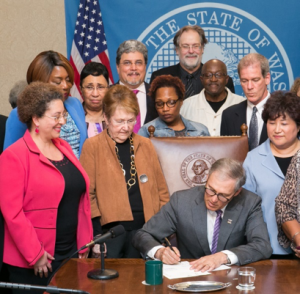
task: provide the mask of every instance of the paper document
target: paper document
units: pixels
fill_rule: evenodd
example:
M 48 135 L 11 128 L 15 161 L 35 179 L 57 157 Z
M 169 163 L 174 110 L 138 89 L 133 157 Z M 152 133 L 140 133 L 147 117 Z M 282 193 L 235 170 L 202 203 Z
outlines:
M 213 270 L 213 271 L 217 271 L 222 270 L 230 269 L 230 267 L 225 265 L 221 265 L 221 266 Z
M 163 274 L 166 278 L 171 279 L 199 276 L 203 275 L 207 275 L 211 274 L 208 271 L 204 272 L 199 271 L 195 272 L 194 270 L 190 270 L 191 265 L 190 265 L 188 261 L 184 261 L 174 265 L 169 265 L 163 264 Z M 220 270 L 229 269 L 230 267 L 223 265 L 221 265 L 221 266 L 215 269 L 214 271 Z

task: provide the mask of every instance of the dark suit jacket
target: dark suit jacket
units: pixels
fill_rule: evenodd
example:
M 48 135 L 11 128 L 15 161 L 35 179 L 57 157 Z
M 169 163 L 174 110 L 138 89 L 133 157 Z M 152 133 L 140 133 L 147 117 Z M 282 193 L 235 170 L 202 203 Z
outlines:
M 240 128 L 243 123 L 247 124 L 246 116 L 247 104 L 247 100 L 244 101 L 238 104 L 233 105 L 224 110 L 222 114 L 221 127 L 221 136 L 240 136 L 241 134 L 241 130 Z M 261 144 L 267 140 L 268 138 L 266 126 L 265 122 L 260 136 L 259 144 Z
M 133 246 L 136 248 L 145 256 L 150 249 L 162 243 L 164 238 L 176 232 L 178 247 L 181 254 L 181 258 L 189 258 L 196 259 L 211 254 L 207 237 L 207 211 L 204 199 L 204 194 L 205 190 L 203 186 L 199 186 L 189 189 L 176 192 L 171 196 L 170 201 L 137 232 L 133 240 Z M 236 254 L 241 265 L 253 262 L 259 260 L 269 258 L 272 252 L 266 225 L 264 221 L 261 206 L 261 198 L 255 194 L 247 190 L 243 189 L 241 193 L 230 201 L 226 207 L 220 229 L 217 251 L 225 250 L 229 250 Z
M 147 109 L 146 115 L 144 123 L 145 124 L 153 120 L 158 117 L 158 114 L 155 107 L 155 104 L 152 98 L 148 95 L 150 87 L 150 85 L 148 83 L 144 82 L 146 91 Z M 119 84 L 119 80 L 118 82 L 115 84 Z
M 3 151 L 4 140 L 5 134 L 5 129 L 7 117 L 2 115 L 0 115 L 0 155 Z
M 158 76 L 165 75 L 169 75 L 181 78 L 181 74 L 180 65 L 178 62 L 178 64 L 164 68 L 158 70 L 153 72 L 151 76 L 150 83 L 151 84 L 154 79 Z M 235 93 L 235 90 L 232 78 L 230 76 L 227 84 L 226 87 L 229 88 L 232 93 Z M 203 86 L 200 79 L 199 78 L 199 82 L 201 86 L 201 91 L 200 89 L 199 93 L 195 93 L 195 95 L 200 93 L 203 88 Z M 201 62 L 200 70 L 202 70 L 202 68 L 203 64 Z

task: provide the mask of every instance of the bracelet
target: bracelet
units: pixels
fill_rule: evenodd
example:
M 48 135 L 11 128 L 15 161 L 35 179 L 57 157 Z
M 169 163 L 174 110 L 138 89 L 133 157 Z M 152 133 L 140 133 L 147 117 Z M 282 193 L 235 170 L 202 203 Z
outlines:
M 294 243 L 294 239 L 299 233 L 300 235 L 300 231 L 296 232 L 292 237 L 291 242 Z

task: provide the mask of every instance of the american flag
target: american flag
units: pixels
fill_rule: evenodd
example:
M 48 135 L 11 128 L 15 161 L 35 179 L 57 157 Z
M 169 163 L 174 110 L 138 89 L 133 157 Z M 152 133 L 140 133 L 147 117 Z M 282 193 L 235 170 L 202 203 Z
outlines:
M 109 74 L 110 84 L 114 84 L 110 65 L 106 39 L 104 29 L 100 7 L 98 0 L 80 0 L 75 29 L 74 34 L 74 39 L 72 45 L 70 61 L 75 73 L 74 80 L 74 84 L 71 90 L 71 96 L 76 97 L 82 101 L 80 90 L 80 74 L 84 66 L 91 61 L 103 63 L 107 67 Z

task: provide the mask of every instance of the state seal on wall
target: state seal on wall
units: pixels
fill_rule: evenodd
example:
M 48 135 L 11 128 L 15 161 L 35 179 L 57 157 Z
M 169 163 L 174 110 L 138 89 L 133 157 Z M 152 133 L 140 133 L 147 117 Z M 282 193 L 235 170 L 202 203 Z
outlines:
M 174 49 L 173 40 L 174 36 L 179 29 L 186 25 L 198 25 L 202 27 L 209 42 L 205 47 L 203 56 L 202 63 L 214 58 L 222 60 L 227 66 L 228 75 L 232 78 L 235 86 L 235 92 L 240 95 L 244 95 L 241 87 L 237 70 L 237 66 L 241 58 L 250 53 L 256 52 L 262 54 L 268 59 L 270 66 L 271 81 L 268 88 L 270 92 L 278 90 L 288 90 L 293 83 L 294 77 L 291 65 L 289 59 L 283 46 L 276 36 L 264 22 L 244 10 L 232 6 L 219 3 L 214 3 L 202 2 L 193 4 L 182 6 L 163 15 L 157 19 L 144 30 L 137 39 L 147 45 L 148 51 L 148 63 L 145 81 L 149 81 L 153 71 L 177 64 L 179 60 Z

